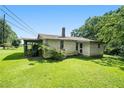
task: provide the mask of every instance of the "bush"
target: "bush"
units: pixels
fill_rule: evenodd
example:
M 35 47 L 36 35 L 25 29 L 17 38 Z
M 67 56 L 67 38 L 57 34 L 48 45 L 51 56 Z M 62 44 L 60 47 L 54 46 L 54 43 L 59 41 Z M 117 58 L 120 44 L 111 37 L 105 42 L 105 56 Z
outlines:
M 45 45 L 40 45 L 39 49 L 38 49 L 40 53 L 40 55 L 44 58 L 51 58 L 52 54 L 52 49 Z
M 61 51 L 60 53 L 54 50 L 52 50 L 52 54 L 51 59 L 57 60 L 61 60 L 65 58 L 65 56 Z
M 4 48 L 4 49 L 8 48 L 7 49 L 12 47 L 13 46 L 9 43 L 3 43 L 5 44 L 1 44 L 0 46 Z
M 123 70 L 124 70 L 124 66 L 120 66 L 120 69 Z
M 29 65 L 35 65 L 35 63 L 29 63 Z
M 2 46 L 7 47 L 11 47 L 11 44 L 9 43 L 5 43 L 3 44 L 2 45 Z
M 124 45 L 121 45 L 120 50 L 120 54 L 118 55 L 123 56 L 124 56 Z
M 65 54 L 63 55 L 67 57 L 67 56 L 71 56 L 75 54 L 76 55 L 79 53 L 76 51 L 65 51 L 61 50 L 61 53 Z
M 41 52 L 42 52 L 42 57 L 48 59 L 61 60 L 64 58 L 64 54 L 60 52 L 58 52 L 54 49 L 49 47 L 50 46 L 45 45 L 41 45 L 39 48 L 39 52 Z M 40 54 L 41 54 L 41 53 L 40 53 Z
M 21 42 L 20 40 L 13 40 L 12 45 L 13 46 L 16 48 L 18 48 Z

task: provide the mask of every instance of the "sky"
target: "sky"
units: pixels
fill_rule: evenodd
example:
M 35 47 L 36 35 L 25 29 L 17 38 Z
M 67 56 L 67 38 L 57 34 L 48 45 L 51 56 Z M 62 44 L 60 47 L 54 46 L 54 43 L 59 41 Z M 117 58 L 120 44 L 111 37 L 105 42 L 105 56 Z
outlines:
M 37 36 L 37 32 L 38 33 L 46 34 L 57 35 L 61 35 L 61 28 L 64 27 L 66 28 L 66 36 L 70 36 L 70 32 L 74 29 L 78 28 L 83 25 L 84 25 L 86 19 L 90 17 L 96 16 L 100 16 L 109 11 L 118 9 L 121 6 L 113 5 L 93 5 L 79 5 L 75 6 L 69 5 L 58 6 L 50 5 L 52 6 L 42 5 L 26 5 L 28 6 L 20 5 L 22 6 L 16 5 L 17 6 L 12 5 L 8 6 L 7 4 L 7 8 L 11 10 L 14 13 L 26 23 L 32 28 L 33 28 L 33 32 L 36 33 L 34 36 L 32 33 L 32 31 L 30 31 L 26 29 L 26 31 L 20 29 L 11 24 L 10 24 L 12 28 L 17 34 L 20 38 L 33 38 Z M 8 20 L 12 23 L 15 24 L 20 27 L 24 29 L 24 27 L 21 27 L 21 25 L 17 23 L 10 17 L 6 15 L 6 20 Z M 2 6 L 0 6 L 0 8 L 4 9 L 9 15 L 14 16 L 10 14 L 12 13 L 7 12 L 7 10 Z M 0 12 L 0 17 L 4 16 L 3 15 L 3 13 L 1 10 Z

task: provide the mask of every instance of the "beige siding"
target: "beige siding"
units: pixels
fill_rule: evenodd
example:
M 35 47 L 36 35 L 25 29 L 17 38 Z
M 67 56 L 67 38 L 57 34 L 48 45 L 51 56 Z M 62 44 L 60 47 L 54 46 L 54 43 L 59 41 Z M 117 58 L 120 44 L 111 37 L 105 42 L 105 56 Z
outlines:
M 77 54 L 76 47 L 76 42 L 74 41 L 64 41 L 64 46 L 65 54 L 70 55 L 72 55 Z M 59 53 L 60 51 L 60 40 L 44 40 L 43 43 L 49 45 L 50 47 L 56 49 Z
M 52 48 L 57 49 L 55 50 L 60 51 L 60 41 L 58 40 L 44 40 L 43 43 L 46 44 Z
M 100 48 L 98 48 L 98 43 L 90 43 L 90 56 L 102 56 L 103 54 L 103 48 L 104 50 L 103 45 L 104 44 L 100 44 Z
M 83 42 L 79 42 L 78 45 L 78 51 L 76 51 L 76 42 L 74 41 L 66 41 L 65 39 L 64 44 L 64 49 L 66 54 L 69 55 L 73 55 L 79 53 L 80 53 L 80 43 L 82 43 L 82 54 L 85 56 L 96 56 L 103 55 L 103 45 L 101 44 L 99 49 L 98 47 L 98 43 Z M 50 47 L 56 49 L 59 53 L 60 51 L 60 40 L 43 40 L 43 43 L 49 45 Z
M 90 43 L 88 42 L 78 42 L 78 53 L 81 54 L 85 55 L 86 56 L 90 56 Z M 82 47 L 81 49 L 80 47 L 80 43 L 82 43 Z M 82 53 L 80 53 L 80 50 L 82 49 Z
M 76 42 L 72 41 L 64 41 L 64 49 L 68 51 L 75 51 L 76 49 Z
M 82 54 L 86 56 L 90 56 L 90 43 L 88 42 L 84 42 L 83 45 L 83 50 Z
M 76 42 L 74 41 L 64 41 L 64 50 L 66 51 L 67 55 L 73 55 L 78 53 L 76 50 Z
M 83 50 L 81 54 L 83 54 L 85 56 L 102 56 L 103 54 L 103 45 L 101 44 L 99 49 L 98 47 L 98 43 L 97 43 L 83 42 L 82 44 L 82 48 Z M 80 45 L 81 41 L 78 45 L 78 50 L 79 48 L 78 52 L 80 53 L 80 48 L 81 50 Z

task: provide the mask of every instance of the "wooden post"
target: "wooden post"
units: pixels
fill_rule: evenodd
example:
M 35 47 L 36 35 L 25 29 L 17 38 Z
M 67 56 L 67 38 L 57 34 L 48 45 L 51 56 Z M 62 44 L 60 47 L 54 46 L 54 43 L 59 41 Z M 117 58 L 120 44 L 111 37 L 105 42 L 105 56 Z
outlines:
M 27 41 L 24 41 L 24 56 L 27 56 Z

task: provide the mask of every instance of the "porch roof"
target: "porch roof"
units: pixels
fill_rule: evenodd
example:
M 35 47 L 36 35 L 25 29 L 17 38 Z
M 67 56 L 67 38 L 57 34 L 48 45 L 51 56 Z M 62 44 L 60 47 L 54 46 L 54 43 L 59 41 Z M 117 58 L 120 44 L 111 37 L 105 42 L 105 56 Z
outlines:
M 42 41 L 42 40 L 35 38 L 21 38 L 25 41 L 32 42 Z

